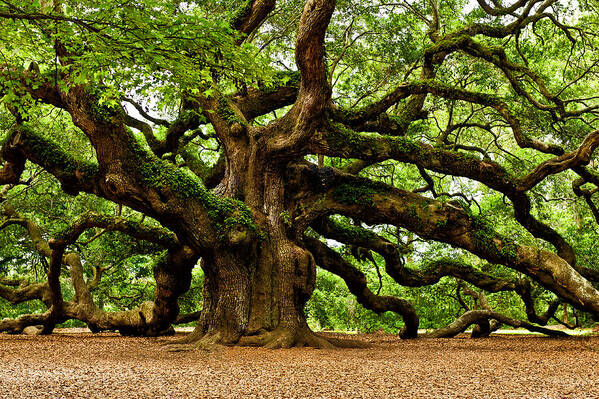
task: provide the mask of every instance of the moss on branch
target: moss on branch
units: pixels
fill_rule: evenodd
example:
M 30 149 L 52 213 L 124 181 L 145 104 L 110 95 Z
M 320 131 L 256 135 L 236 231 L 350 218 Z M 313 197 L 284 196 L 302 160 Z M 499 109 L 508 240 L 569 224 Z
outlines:
M 38 132 L 28 124 L 18 125 L 9 136 L 9 140 L 13 140 L 14 145 L 20 149 L 28 159 L 41 166 L 55 176 L 61 183 L 65 192 L 73 194 L 84 188 L 88 188 L 92 186 L 98 175 L 99 168 L 97 163 L 79 159 L 68 152 L 50 137 Z
M 199 202 L 206 211 L 213 224 L 215 225 L 220 236 L 224 237 L 229 230 L 241 227 L 253 233 L 258 233 L 258 227 L 255 223 L 251 210 L 241 201 L 233 198 L 217 196 L 206 189 L 198 177 L 176 166 L 170 162 L 159 158 L 141 145 L 132 134 L 131 147 L 131 152 L 136 159 L 130 165 L 133 173 L 141 176 L 141 182 L 145 187 L 166 193 L 171 193 L 178 198 L 184 200 L 192 199 Z

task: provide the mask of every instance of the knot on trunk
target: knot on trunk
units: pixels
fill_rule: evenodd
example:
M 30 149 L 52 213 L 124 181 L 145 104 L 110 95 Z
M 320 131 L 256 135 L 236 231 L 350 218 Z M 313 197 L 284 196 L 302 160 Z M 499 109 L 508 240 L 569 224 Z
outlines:
M 122 176 L 115 174 L 107 174 L 105 178 L 105 183 L 107 191 L 111 194 L 116 196 L 124 194 L 126 185 L 125 180 Z
M 246 132 L 246 126 L 238 122 L 234 122 L 230 127 L 230 131 L 231 135 L 235 137 L 239 137 L 245 134 Z

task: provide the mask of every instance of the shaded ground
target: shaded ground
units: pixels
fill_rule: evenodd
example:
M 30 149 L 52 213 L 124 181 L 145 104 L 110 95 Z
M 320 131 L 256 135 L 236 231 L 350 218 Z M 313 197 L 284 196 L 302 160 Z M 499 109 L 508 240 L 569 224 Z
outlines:
M 212 352 L 200 351 L 171 353 L 158 339 L 121 337 L 115 334 L 59 334 L 45 337 L 35 336 L 13 336 L 0 334 L 0 398 L 426 398 L 599 398 L 599 337 L 552 339 L 539 337 L 501 336 L 478 340 L 466 338 L 404 341 L 389 335 L 359 335 L 359 339 L 374 343 L 370 349 L 316 350 L 312 349 L 268 350 L 257 348 L 226 348 Z

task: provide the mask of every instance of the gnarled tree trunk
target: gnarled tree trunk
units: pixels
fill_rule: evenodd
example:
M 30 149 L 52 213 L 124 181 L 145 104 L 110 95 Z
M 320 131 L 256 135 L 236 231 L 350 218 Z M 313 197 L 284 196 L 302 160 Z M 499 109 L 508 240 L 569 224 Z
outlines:
M 205 272 L 203 314 L 193 334 L 187 338 L 188 343 L 199 339 L 205 342 L 229 344 L 239 343 L 267 345 L 273 347 L 286 347 L 303 343 L 310 334 L 303 310 L 305 303 L 311 294 L 315 284 L 315 264 L 307 253 L 296 247 L 296 253 L 276 253 L 279 248 L 273 248 L 272 242 L 264 242 L 250 254 L 224 252 L 218 253 L 213 257 L 202 258 L 202 266 Z

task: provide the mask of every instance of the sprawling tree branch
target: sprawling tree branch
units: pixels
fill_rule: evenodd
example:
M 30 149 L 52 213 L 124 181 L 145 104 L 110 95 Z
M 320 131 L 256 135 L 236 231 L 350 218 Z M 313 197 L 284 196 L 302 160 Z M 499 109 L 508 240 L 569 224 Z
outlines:
M 394 244 L 371 231 L 357 226 L 342 225 L 329 219 L 319 221 L 311 226 L 323 236 L 343 243 L 355 245 L 373 250 L 383 256 L 387 273 L 399 284 L 403 286 L 418 287 L 436 284 L 442 277 L 451 276 L 466 281 L 489 292 L 512 291 L 516 289 L 516 283 L 508 280 L 497 278 L 477 270 L 473 267 L 452 259 L 440 259 L 427 262 L 424 268 L 419 270 L 412 268 L 406 267 L 398 247 Z
M 388 311 L 392 311 L 402 316 L 404 321 L 405 326 L 400 335 L 404 338 L 416 338 L 418 329 L 419 319 L 412 305 L 406 300 L 390 296 L 379 296 L 374 294 L 367 286 L 365 275 L 346 261 L 337 253 L 315 238 L 308 237 L 304 237 L 304 242 L 313 255 L 318 265 L 328 271 L 337 275 L 343 279 L 347 285 L 350 292 L 355 295 L 357 300 L 362 306 L 379 314 Z
M 388 223 L 405 228 L 424 238 L 447 243 L 466 250 L 495 264 L 502 264 L 526 274 L 576 307 L 599 316 L 599 292 L 563 259 L 553 253 L 536 248 L 518 245 L 511 240 L 499 235 L 479 217 L 473 217 L 466 209 L 420 196 L 416 194 L 352 176 L 337 173 L 330 176 L 325 186 L 320 188 L 320 193 L 302 200 L 303 206 L 310 211 L 297 217 L 295 221 L 300 226 L 326 214 L 336 213 L 352 217 L 356 217 L 370 224 Z M 304 174 L 303 181 L 314 178 L 312 169 L 306 166 L 296 168 L 296 173 Z
M 248 88 L 246 94 L 238 93 L 232 97 L 235 104 L 243 114 L 246 119 L 250 120 L 258 116 L 264 115 L 294 103 L 297 99 L 299 83 L 299 76 L 294 72 L 289 74 L 281 74 L 281 76 L 288 76 L 288 81 L 283 84 L 276 82 L 274 87 L 260 90 L 252 88 Z
M 513 202 L 516 219 L 535 236 L 549 241 L 558 249 L 558 253 L 572 265 L 576 263 L 574 253 L 570 245 L 552 228 L 537 220 L 530 214 L 531 206 L 530 201 L 525 192 L 525 187 L 520 186 L 518 180 L 513 177 L 498 163 L 488 160 L 480 160 L 474 157 L 432 146 L 405 138 L 359 134 L 334 124 L 329 131 L 313 138 L 310 144 L 311 151 L 315 153 L 348 158 L 356 158 L 376 162 L 388 159 L 392 159 L 413 164 L 437 172 L 466 177 L 480 182 L 506 195 Z M 540 176 L 533 171 L 531 176 Z
M 544 143 L 526 136 L 522 130 L 519 120 L 510 109 L 505 101 L 499 97 L 491 94 L 470 91 L 450 86 L 431 79 L 426 79 L 399 85 L 394 91 L 380 101 L 360 110 L 347 112 L 338 111 L 333 114 L 334 120 L 340 121 L 350 127 L 355 127 L 375 118 L 396 102 L 411 95 L 427 93 L 444 98 L 478 104 L 490 107 L 500 114 L 511 127 L 514 137 L 519 146 L 523 148 L 532 148 L 542 152 L 557 155 L 562 155 L 564 151 L 558 145 Z
M 178 312 L 177 297 L 188 289 L 191 277 L 190 272 L 198 257 L 190 249 L 179 244 L 175 235 L 164 229 L 151 227 L 117 217 L 105 215 L 85 214 L 58 238 L 47 241 L 43 239 L 39 227 L 29 219 L 21 217 L 12 207 L 5 205 L 4 214 L 9 217 L 1 227 L 16 223 L 25 227 L 40 254 L 51 258 L 48 273 L 48 281 L 44 283 L 20 284 L 17 289 L 6 287 L 8 281 L 0 280 L 0 296 L 14 303 L 40 298 L 50 309 L 43 316 L 27 315 L 15 320 L 3 321 L 0 325 L 0 330 L 18 332 L 28 325 L 43 324 L 42 334 L 51 333 L 56 324 L 70 318 L 74 318 L 85 322 L 94 331 L 113 329 L 119 330 L 124 334 L 138 334 L 155 335 L 165 333 L 172 322 L 177 320 Z M 168 248 L 168 254 L 158 259 L 154 270 L 157 286 L 154 302 L 144 302 L 139 309 L 116 312 L 105 312 L 95 305 L 90 289 L 96 284 L 98 276 L 90 281 L 85 280 L 81 258 L 78 254 L 73 252 L 65 253 L 67 245 L 74 243 L 83 231 L 92 227 L 99 227 L 112 231 L 119 231 L 138 239 L 149 241 Z M 59 278 L 62 265 L 68 265 L 75 294 L 73 301 L 63 301 Z M 185 320 L 196 317 L 189 315 L 180 319 Z

